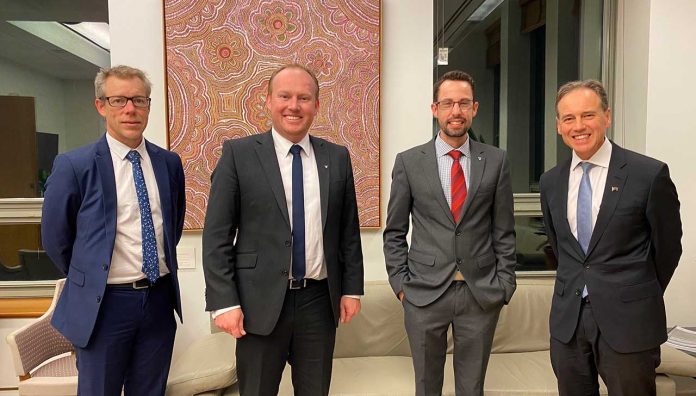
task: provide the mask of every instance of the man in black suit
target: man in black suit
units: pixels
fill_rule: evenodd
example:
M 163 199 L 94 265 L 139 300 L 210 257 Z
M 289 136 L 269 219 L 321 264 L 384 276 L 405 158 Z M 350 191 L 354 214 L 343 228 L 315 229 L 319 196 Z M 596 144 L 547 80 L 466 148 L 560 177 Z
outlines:
M 359 296 L 363 294 L 363 266 L 354 180 L 349 153 L 346 148 L 309 135 L 308 131 L 319 108 L 319 84 L 313 73 L 301 65 L 287 65 L 274 72 L 270 78 L 266 104 L 273 122 L 272 130 L 262 134 L 227 141 L 213 175 L 203 235 L 204 267 L 207 310 L 212 311 L 217 326 L 237 338 L 237 365 L 241 395 L 276 395 L 285 363 L 290 362 L 295 393 L 303 395 L 327 395 L 329 390 L 336 327 L 338 322 L 346 323 L 361 310 Z
M 665 309 L 663 295 L 681 256 L 681 223 L 677 193 L 666 164 L 620 147 L 606 138 L 605 134 L 612 120 L 605 90 L 598 81 L 571 81 L 560 88 L 556 102 L 558 133 L 573 151 L 572 159 L 564 162 L 542 175 L 540 183 L 542 209 L 549 241 L 558 260 L 557 276 L 550 317 L 551 359 L 561 395 L 599 395 L 597 374 L 603 378 L 610 395 L 656 395 L 655 369 L 660 363 L 660 344 L 667 340 Z

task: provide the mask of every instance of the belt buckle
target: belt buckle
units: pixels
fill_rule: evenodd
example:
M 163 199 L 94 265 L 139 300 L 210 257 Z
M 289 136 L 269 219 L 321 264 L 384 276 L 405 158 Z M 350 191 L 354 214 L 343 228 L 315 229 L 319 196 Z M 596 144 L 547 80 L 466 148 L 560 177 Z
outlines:
M 147 280 L 147 278 L 142 279 L 146 281 L 143 286 L 139 286 L 138 283 L 141 280 L 135 281 L 132 284 L 133 289 L 137 290 L 141 289 L 145 289 L 150 287 L 151 286 Z
M 306 287 L 307 280 L 305 277 L 304 279 L 300 279 L 298 280 L 294 279 L 290 279 L 289 282 L 289 290 L 297 290 L 302 289 Z

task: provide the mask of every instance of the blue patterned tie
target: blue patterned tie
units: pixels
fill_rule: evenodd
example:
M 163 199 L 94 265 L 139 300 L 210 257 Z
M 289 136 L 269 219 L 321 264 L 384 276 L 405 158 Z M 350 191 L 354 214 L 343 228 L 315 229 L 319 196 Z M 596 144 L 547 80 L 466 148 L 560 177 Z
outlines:
M 142 271 L 147 277 L 152 284 L 159 278 L 159 262 L 154 227 L 147 189 L 144 179 L 140 161 L 140 156 L 137 151 L 133 150 L 128 153 L 126 157 L 132 164 L 133 177 L 140 210 L 142 240 L 143 260 Z
M 293 238 L 292 251 L 292 278 L 298 280 L 303 279 L 305 275 L 305 265 L 306 260 L 305 251 L 305 225 L 304 202 L 303 179 L 303 170 L 301 156 L 302 147 L 295 144 L 289 149 L 293 156 L 292 171 L 292 234 Z
M 577 231 L 578 241 L 584 253 L 587 253 L 592 233 L 592 188 L 589 177 L 589 171 L 594 165 L 588 162 L 580 162 L 583 172 L 578 193 L 576 218 L 577 224 Z M 586 297 L 589 293 L 586 284 L 582 292 L 582 297 Z

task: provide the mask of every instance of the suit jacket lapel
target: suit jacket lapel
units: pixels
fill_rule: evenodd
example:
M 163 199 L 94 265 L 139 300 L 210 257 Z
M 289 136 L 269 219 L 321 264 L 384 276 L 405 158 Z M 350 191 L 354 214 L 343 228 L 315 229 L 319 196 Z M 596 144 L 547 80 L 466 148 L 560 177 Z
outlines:
M 278 205 L 288 226 L 291 227 L 288 212 L 286 199 L 278 162 L 273 142 L 272 136 L 270 131 L 257 135 L 257 140 L 256 150 L 260 166 L 268 180 Z
M 559 174 L 557 182 L 557 191 L 555 195 L 557 201 L 554 206 L 554 207 L 558 208 L 558 212 L 554 214 L 559 218 L 566 219 L 562 223 L 564 227 L 562 232 L 569 236 L 568 240 L 571 240 L 571 246 L 576 255 L 577 261 L 583 261 L 585 254 L 582 250 L 582 248 L 572 232 L 568 219 L 568 185 L 570 173 L 570 167 L 571 161 L 569 159 L 559 167 Z
M 157 184 L 159 194 L 161 211 L 162 212 L 164 227 L 164 236 L 166 240 L 169 240 L 169 236 L 167 231 L 174 228 L 171 222 L 171 210 L 172 206 L 171 201 L 171 190 L 169 182 L 169 174 L 166 162 L 162 157 L 160 149 L 146 141 L 146 147 L 153 169 L 154 174 Z
M 322 230 L 326 226 L 326 222 L 328 209 L 330 181 L 330 157 L 326 146 L 323 141 L 316 139 L 310 135 L 310 141 L 313 148 L 318 171 L 320 191 L 321 212 L 322 220 Z
M 430 189 L 433 193 L 437 202 L 442 209 L 445 215 L 454 226 L 455 224 L 451 212 L 449 204 L 447 202 L 440 179 L 434 141 L 432 140 L 423 146 L 422 147 L 422 155 L 423 153 L 421 168 L 425 173 L 425 177 L 429 184 Z
M 95 159 L 96 165 L 101 181 L 106 236 L 107 240 L 113 245 L 115 240 L 116 222 L 116 191 L 114 169 L 109 147 L 106 138 L 105 134 L 97 143 Z
M 465 216 L 477 192 L 481 182 L 485 168 L 486 160 L 484 147 L 479 145 L 477 142 L 470 140 L 470 161 L 469 184 L 467 191 L 467 196 L 462 210 L 462 214 L 459 221 L 461 222 Z
M 620 199 L 626 179 L 625 158 L 624 149 L 612 143 L 612 153 L 609 165 L 602 201 L 590 241 L 587 254 L 589 256 L 606 229 Z

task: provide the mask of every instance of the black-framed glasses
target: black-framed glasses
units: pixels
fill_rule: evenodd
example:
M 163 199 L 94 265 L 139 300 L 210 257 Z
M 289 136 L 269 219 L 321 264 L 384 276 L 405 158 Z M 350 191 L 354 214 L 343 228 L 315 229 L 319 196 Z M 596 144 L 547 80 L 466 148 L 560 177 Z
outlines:
M 467 110 L 471 108 L 474 102 L 468 99 L 464 99 L 459 101 L 455 101 L 448 99 L 446 99 L 441 101 L 435 102 L 439 109 L 445 111 L 453 109 L 454 105 L 458 104 L 461 110 Z
M 122 108 L 126 106 L 129 99 L 135 107 L 146 108 L 150 106 L 151 98 L 143 96 L 125 97 L 127 96 L 111 96 L 107 97 L 101 97 L 100 99 L 107 101 L 110 106 Z

